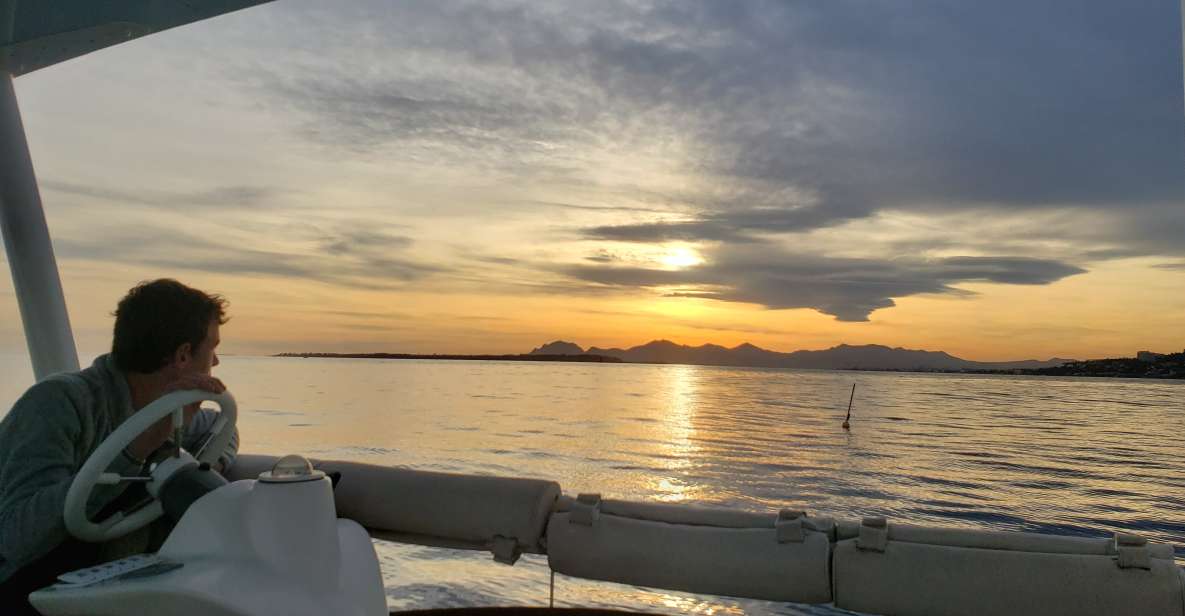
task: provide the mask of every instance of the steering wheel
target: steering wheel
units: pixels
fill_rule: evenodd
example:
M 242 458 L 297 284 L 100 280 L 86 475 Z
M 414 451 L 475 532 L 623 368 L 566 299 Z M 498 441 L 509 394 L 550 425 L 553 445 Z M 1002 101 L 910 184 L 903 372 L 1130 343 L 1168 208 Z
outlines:
M 182 425 L 183 407 L 189 404 L 209 400 L 217 403 L 220 408 L 219 417 L 211 429 L 212 436 L 198 455 L 197 461 L 214 465 L 233 437 L 237 416 L 237 405 L 229 392 L 218 394 L 200 390 L 186 390 L 166 394 L 132 415 L 102 442 L 77 473 L 68 491 L 65 503 L 64 517 L 67 530 L 74 536 L 85 541 L 102 542 L 117 538 L 143 527 L 160 517 L 164 511 L 160 501 L 154 498 L 150 504 L 126 516 L 120 511 L 97 523 L 89 520 L 86 509 L 87 502 L 95 486 L 99 484 L 110 485 L 117 484 L 128 480 L 106 470 L 128 445 L 145 430 L 164 417 L 174 414 L 174 427 Z

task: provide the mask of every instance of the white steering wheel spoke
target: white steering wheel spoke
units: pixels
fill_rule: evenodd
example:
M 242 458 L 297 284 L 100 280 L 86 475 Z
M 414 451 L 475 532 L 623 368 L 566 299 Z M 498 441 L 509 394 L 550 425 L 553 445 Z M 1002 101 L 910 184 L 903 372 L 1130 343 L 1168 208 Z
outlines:
M 117 485 L 121 483 L 143 483 L 152 481 L 152 477 L 139 475 L 135 476 L 122 476 L 115 473 L 102 473 L 96 481 L 96 485 Z

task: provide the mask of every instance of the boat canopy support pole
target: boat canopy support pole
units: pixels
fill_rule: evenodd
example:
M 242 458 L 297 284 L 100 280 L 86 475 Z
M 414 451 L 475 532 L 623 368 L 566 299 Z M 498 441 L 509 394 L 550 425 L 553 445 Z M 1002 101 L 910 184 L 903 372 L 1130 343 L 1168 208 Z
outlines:
M 0 72 L 0 224 L 35 378 L 40 380 L 53 373 L 79 370 L 79 364 L 60 279 L 15 93 L 12 75 Z

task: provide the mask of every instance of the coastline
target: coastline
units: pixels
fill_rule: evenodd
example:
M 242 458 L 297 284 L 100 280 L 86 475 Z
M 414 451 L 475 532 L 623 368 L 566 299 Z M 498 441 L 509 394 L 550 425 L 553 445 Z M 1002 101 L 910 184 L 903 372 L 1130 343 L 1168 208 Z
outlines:
M 526 354 L 492 355 L 427 354 L 375 353 L 280 353 L 272 357 L 316 358 L 345 359 L 394 359 L 439 360 L 487 361 L 542 361 L 565 362 L 607 363 L 627 363 L 618 358 L 598 355 L 530 355 Z
M 949 369 L 918 367 L 913 368 L 817 367 L 796 367 L 792 369 L 843 370 L 870 372 L 879 372 L 967 374 L 1101 378 L 1127 378 L 1165 380 L 1176 380 L 1185 379 L 1185 369 L 1180 369 L 1175 363 L 1168 367 L 1142 362 L 1129 364 L 1125 363 L 1118 370 L 1114 360 L 1091 360 L 1083 362 L 1074 362 L 1054 368 L 1022 369 Z M 674 365 L 687 365 L 744 368 L 775 368 L 779 366 L 674 362 L 643 362 L 629 361 L 613 356 L 590 354 L 513 354 L 493 355 L 376 353 L 323 353 L 305 352 L 301 353 L 285 352 L 271 357 L 342 359 L 427 360 L 557 362 Z

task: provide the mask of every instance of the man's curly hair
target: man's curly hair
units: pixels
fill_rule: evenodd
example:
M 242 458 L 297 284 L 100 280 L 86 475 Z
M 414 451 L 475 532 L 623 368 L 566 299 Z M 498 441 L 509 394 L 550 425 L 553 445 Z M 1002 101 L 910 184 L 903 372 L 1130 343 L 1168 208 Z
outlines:
M 188 342 L 194 350 L 205 340 L 210 323 L 216 319 L 219 324 L 227 322 L 226 309 L 228 302 L 221 296 L 200 291 L 172 279 L 159 279 L 140 283 L 134 287 L 120 301 L 114 313 L 115 319 L 112 352 L 117 366 L 124 371 L 144 373 L 152 373 L 165 366 L 179 347 Z

